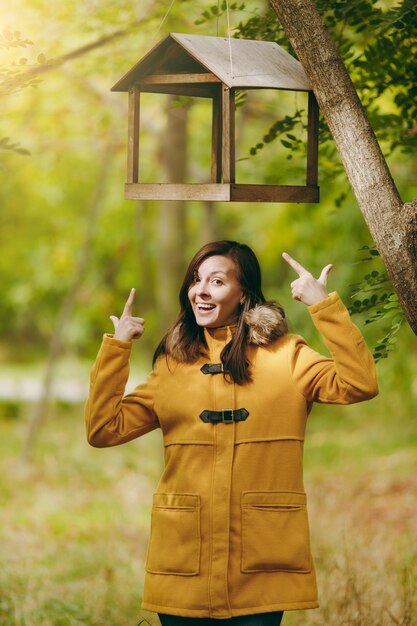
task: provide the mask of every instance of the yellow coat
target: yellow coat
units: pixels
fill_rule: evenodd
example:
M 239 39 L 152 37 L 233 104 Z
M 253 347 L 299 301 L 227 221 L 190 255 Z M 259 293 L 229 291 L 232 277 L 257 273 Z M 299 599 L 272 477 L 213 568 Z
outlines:
M 248 345 L 248 357 L 252 365 L 253 382 L 243 385 L 227 382 L 222 374 L 205 375 L 199 370 L 205 362 L 219 363 L 221 350 L 231 336 L 231 327 L 205 330 L 209 354 L 194 364 L 178 364 L 161 356 L 146 382 L 124 397 L 131 343 L 105 336 L 92 372 L 90 394 L 86 409 L 87 438 L 93 446 L 104 447 L 122 444 L 161 426 L 164 435 L 165 468 L 153 500 L 151 535 L 147 557 L 143 609 L 182 616 L 221 618 L 272 611 L 318 607 L 314 567 L 311 554 L 302 465 L 306 420 L 313 402 L 347 404 L 369 399 L 378 393 L 373 359 L 362 337 L 336 292 L 323 301 L 309 308 L 314 324 L 323 336 L 332 356 L 328 358 L 310 349 L 299 335 L 286 334 L 265 346 Z M 205 423 L 198 417 L 204 409 L 217 410 L 246 407 L 250 414 L 245 421 L 230 423 Z

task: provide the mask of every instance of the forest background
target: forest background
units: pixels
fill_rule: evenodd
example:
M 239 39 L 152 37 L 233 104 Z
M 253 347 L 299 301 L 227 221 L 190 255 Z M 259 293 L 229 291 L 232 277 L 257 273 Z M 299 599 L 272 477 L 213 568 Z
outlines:
M 110 93 L 111 86 L 169 31 L 228 36 L 225 2 L 175 2 L 167 15 L 170 3 L 153 0 L 49 4 L 43 0 L 16 0 L 9 6 L 2 0 L 3 29 L 0 33 L 0 89 L 3 113 L 0 128 L 1 187 L 0 436 L 2 478 L 0 488 L 0 625 L 55 626 L 136 624 L 143 618 L 156 625 L 157 617 L 139 610 L 151 499 L 162 465 L 160 433 L 112 450 L 94 450 L 85 443 L 82 406 L 88 389 L 88 372 L 104 332 L 111 332 L 110 314 L 119 314 L 131 286 L 138 290 L 137 312 L 146 319 L 146 334 L 134 351 L 130 386 L 142 379 L 150 367 L 153 348 L 176 311 L 178 286 L 187 260 L 202 243 L 218 237 L 248 242 L 257 252 L 263 268 L 266 295 L 283 303 L 293 328 L 321 351 L 325 350 L 303 306 L 291 300 L 289 284 L 294 277 L 280 258 L 285 249 L 317 275 L 327 262 L 335 264 L 329 283 L 352 310 L 378 361 L 380 396 L 372 402 L 352 407 L 318 407 L 310 420 L 306 448 L 306 485 L 310 500 L 313 546 L 321 592 L 320 610 L 285 614 L 284 625 L 417 625 L 417 410 L 417 340 L 403 319 L 327 130 L 321 120 L 319 170 L 321 197 L 320 204 L 236 204 L 135 202 L 122 199 L 126 165 L 127 105 L 125 94 Z M 320 0 L 316 3 L 343 57 L 371 121 L 404 202 L 417 197 L 416 160 L 416 8 L 410 0 Z M 240 94 L 237 115 L 237 176 L 243 182 L 302 184 L 304 178 L 306 105 L 303 94 Z M 178 177 L 195 182 L 205 181 L 209 170 L 211 112 L 207 102 L 148 95 L 144 100 L 142 143 L 144 181 L 158 182 Z M 232 36 L 273 40 L 290 49 L 275 15 L 262 0 L 229 3 Z

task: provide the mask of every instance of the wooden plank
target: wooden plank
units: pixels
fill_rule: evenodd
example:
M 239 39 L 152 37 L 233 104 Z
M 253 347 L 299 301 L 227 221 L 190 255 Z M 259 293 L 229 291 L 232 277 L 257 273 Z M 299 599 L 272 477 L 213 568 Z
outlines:
M 308 127 L 307 150 L 307 164 L 306 181 L 307 185 L 316 186 L 318 183 L 318 137 L 319 115 L 319 110 L 317 102 L 313 92 L 309 92 L 308 97 Z
M 163 74 L 155 75 L 155 74 L 140 78 L 139 84 L 142 85 L 158 84 L 159 85 L 166 84 L 211 83 L 218 83 L 222 82 L 213 74 L 208 72 L 207 73 L 179 74 Z
M 222 179 L 223 183 L 235 183 L 235 127 L 234 120 L 235 116 L 234 103 L 234 91 L 223 85 L 222 88 Z
M 310 186 L 294 186 L 272 185 L 240 184 L 232 184 L 230 201 L 235 202 L 266 202 L 315 203 L 319 201 L 319 188 Z
M 314 203 L 319 201 L 319 187 L 301 186 L 259 185 L 247 184 L 176 184 L 154 183 L 125 184 L 125 199 L 166 201 L 173 200 L 191 201 L 256 202 L 278 202 L 301 203 Z
M 174 200 L 222 201 L 226 202 L 230 200 L 230 185 L 226 184 L 177 184 L 155 183 L 138 183 L 134 184 L 125 184 L 125 198 L 139 200 L 161 200 L 165 201 Z
M 136 86 L 129 89 L 128 104 L 128 144 L 127 167 L 127 183 L 137 183 L 139 179 L 139 137 L 140 115 L 140 92 Z
M 212 98 L 216 93 L 218 89 L 218 84 L 212 83 L 187 84 L 181 85 L 170 84 L 160 85 L 144 85 L 141 83 L 137 83 L 140 87 L 140 91 L 144 93 L 154 93 L 169 94 L 183 96 L 187 96 L 207 98 Z
M 212 112 L 212 133 L 211 156 L 211 183 L 220 183 L 222 176 L 222 116 L 221 97 L 218 93 L 213 99 Z

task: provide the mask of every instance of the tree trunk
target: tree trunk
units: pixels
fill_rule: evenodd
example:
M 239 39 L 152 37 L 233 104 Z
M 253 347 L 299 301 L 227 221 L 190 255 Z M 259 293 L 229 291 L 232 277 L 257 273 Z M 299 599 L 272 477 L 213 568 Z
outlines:
M 135 239 L 136 256 L 137 264 L 136 269 L 138 276 L 141 276 L 140 285 L 138 292 L 137 303 L 140 310 L 140 315 L 146 315 L 146 311 L 151 310 L 156 310 L 157 306 L 155 293 L 156 275 L 155 265 L 153 261 L 154 226 L 151 208 L 148 202 L 141 200 L 136 202 L 134 217 Z M 141 341 L 145 341 L 143 337 Z
M 320 107 L 334 140 L 359 205 L 391 280 L 412 330 L 417 333 L 417 200 L 406 204 L 402 202 L 388 167 L 352 82 L 336 47 L 311 0 L 271 0 L 271 5 L 278 17 L 309 79 Z
M 186 204 L 182 201 L 171 201 L 159 203 L 158 232 L 158 265 L 157 292 L 158 314 L 161 333 L 165 333 L 178 310 L 178 294 L 182 276 L 185 268 L 185 258 L 186 236 L 185 230 Z M 181 183 L 186 180 L 187 164 L 187 131 L 188 111 L 186 106 L 175 106 L 175 96 L 168 96 L 166 110 L 167 118 L 166 127 L 160 139 L 160 156 L 159 161 L 164 168 L 165 178 L 169 183 Z
M 216 203 L 211 201 L 207 201 L 201 204 L 203 209 L 202 226 L 200 245 L 202 246 L 209 242 L 214 241 L 217 237 L 217 222 Z

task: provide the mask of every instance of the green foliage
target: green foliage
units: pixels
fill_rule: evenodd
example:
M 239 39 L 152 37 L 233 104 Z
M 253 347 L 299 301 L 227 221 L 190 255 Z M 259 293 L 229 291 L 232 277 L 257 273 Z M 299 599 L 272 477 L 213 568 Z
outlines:
M 250 155 L 253 156 L 267 144 L 273 142 L 278 137 L 286 133 L 286 139 L 281 139 L 281 143 L 284 147 L 294 151 L 302 150 L 301 145 L 303 142 L 298 138 L 289 132 L 294 130 L 298 125 L 304 130 L 306 129 L 305 118 L 305 111 L 301 110 L 297 110 L 292 116 L 286 115 L 283 119 L 275 121 L 263 138 L 263 142 L 260 142 L 250 149 Z M 287 158 L 291 159 L 293 155 L 288 155 Z
M 374 35 L 370 40 L 361 57 L 356 60 L 355 65 L 358 75 L 358 83 L 364 102 L 369 109 L 378 135 L 387 143 L 391 151 L 397 148 L 402 152 L 414 152 L 417 144 L 415 122 L 417 115 L 417 67 L 411 60 L 417 53 L 417 5 L 407 0 L 403 2 L 385 12 L 379 12 Z M 379 96 L 390 93 L 397 112 L 378 118 L 379 108 L 376 103 Z
M 382 322 L 382 326 L 385 330 L 382 338 L 378 339 L 374 351 L 374 357 L 377 362 L 381 359 L 386 358 L 397 342 L 399 330 L 405 320 L 405 316 L 398 300 L 398 296 L 393 291 L 385 269 L 378 269 L 374 269 L 363 276 L 362 281 L 352 285 L 352 294 L 353 304 L 349 309 L 351 314 L 366 313 L 372 313 L 366 317 L 365 324 L 377 322 Z M 368 255 L 361 261 L 374 264 L 379 260 L 379 254 L 374 246 L 365 246 L 362 248 Z
M 30 64 L 27 57 L 21 57 L 17 60 L 13 57 L 6 59 L 2 59 L 0 66 L 0 96 L 10 95 L 28 86 L 36 87 L 40 81 L 35 75 L 31 75 L 30 70 L 33 66 L 41 67 L 53 61 L 48 62 L 44 54 L 42 53 L 38 55 L 35 64 Z M 13 55 L 16 48 L 26 48 L 34 45 L 32 41 L 22 38 L 20 31 L 12 31 L 6 28 L 0 34 L 0 50 L 13 51 Z M 5 157 L 9 151 L 17 154 L 26 156 L 30 155 L 30 151 L 21 146 L 20 142 L 11 140 L 8 136 L 0 138 L 0 165 L 3 165 Z
M 0 48 L 7 49 L 21 47 L 25 48 L 30 45 L 33 45 L 33 42 L 27 39 L 22 39 L 20 31 L 12 31 L 6 28 L 0 34 Z
M 39 53 L 34 59 L 27 56 L 16 58 L 15 53 L 15 48 L 27 48 L 34 45 L 32 41 L 22 38 L 20 31 L 12 31 L 8 29 L 4 29 L 0 36 L 0 49 L 13 54 L 3 55 L 0 64 L 0 95 L 10 95 L 28 86 L 35 87 L 41 82 L 37 76 L 38 70 L 52 65 L 56 62 L 52 59 L 47 59 L 44 53 Z
M 417 5 L 411 0 L 404 0 L 395 7 L 384 10 L 378 6 L 377 0 L 319 0 L 317 7 L 325 23 L 336 42 L 343 60 L 346 65 L 367 112 L 377 136 L 383 143 L 387 155 L 397 148 L 409 152 L 417 148 L 417 134 L 415 130 L 415 121 L 417 117 L 417 69 L 414 59 L 417 53 Z M 235 36 L 246 38 L 271 40 L 276 42 L 294 54 L 277 19 L 273 10 L 269 8 L 266 12 L 255 15 L 246 22 L 240 23 Z M 388 113 L 384 113 L 380 104 L 384 95 L 384 102 L 390 102 L 393 110 Z M 321 145 L 330 140 L 329 133 L 320 132 Z
M 222 2 L 211 6 L 206 10 L 202 11 L 201 17 L 194 22 L 195 25 L 201 25 L 211 21 L 211 20 L 220 18 L 225 15 L 228 11 L 232 12 L 237 11 L 242 11 L 246 8 L 244 3 L 240 4 L 236 2 L 230 3 L 229 6 L 226 0 L 222 0 Z
M 27 149 L 22 148 L 18 142 L 14 142 L 16 143 L 11 142 L 10 137 L 4 137 L 0 139 L 0 151 L 11 151 L 26 156 L 31 154 Z

